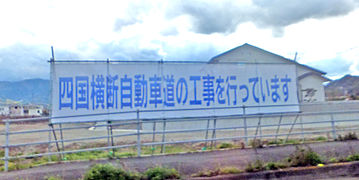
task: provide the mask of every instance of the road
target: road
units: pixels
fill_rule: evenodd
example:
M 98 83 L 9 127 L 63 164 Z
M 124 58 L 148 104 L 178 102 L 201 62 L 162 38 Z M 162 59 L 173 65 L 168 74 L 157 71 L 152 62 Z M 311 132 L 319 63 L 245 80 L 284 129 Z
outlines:
M 98 163 L 111 163 L 117 166 L 122 167 L 128 170 L 137 171 L 141 172 L 150 167 L 159 166 L 175 168 L 182 174 L 188 176 L 201 170 L 213 169 L 217 167 L 233 166 L 242 169 L 250 162 L 253 162 L 258 159 L 265 162 L 272 161 L 278 161 L 287 157 L 295 150 L 295 146 L 280 146 L 278 147 L 270 147 L 259 149 L 258 148 L 257 153 L 252 149 L 241 149 L 223 150 L 207 152 L 201 152 L 181 154 L 171 155 L 164 155 L 135 158 L 127 158 L 116 160 L 103 160 L 76 162 L 67 162 L 37 167 L 30 169 L 26 169 L 17 171 L 5 172 L 0 173 L 0 179 L 40 179 L 46 176 L 60 176 L 66 179 L 76 179 L 81 178 L 84 172 L 89 169 L 91 165 Z M 310 147 L 324 157 L 330 158 L 333 157 L 343 157 L 355 152 L 359 152 L 359 141 L 347 141 L 345 142 L 330 142 L 306 144 Z

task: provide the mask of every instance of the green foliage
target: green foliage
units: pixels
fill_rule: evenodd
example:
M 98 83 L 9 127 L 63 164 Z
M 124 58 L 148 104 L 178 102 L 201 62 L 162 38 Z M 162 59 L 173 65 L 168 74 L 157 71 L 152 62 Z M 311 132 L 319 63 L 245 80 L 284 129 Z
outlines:
M 290 165 L 295 167 L 300 166 L 316 165 L 320 163 L 322 163 L 322 161 L 320 157 L 316 152 L 312 151 L 312 149 L 308 147 L 308 149 L 300 148 L 297 145 L 296 148 L 295 152 L 290 155 L 288 161 L 290 164 Z
M 274 145 L 283 144 L 284 140 L 282 139 L 278 139 L 276 140 L 272 140 L 268 142 L 268 145 Z
M 300 141 L 296 139 L 289 139 L 284 143 L 287 144 L 300 144 Z
M 266 165 L 266 169 L 269 170 L 273 170 L 282 169 L 287 167 L 284 163 L 276 162 L 268 162 Z
M 245 172 L 255 172 L 255 170 L 252 163 L 248 163 L 245 168 Z
M 262 161 L 258 160 L 257 160 L 253 163 L 248 163 L 245 169 L 246 172 L 256 172 L 265 170 L 265 167 Z
M 237 174 L 243 172 L 237 168 L 233 167 L 223 167 L 225 168 L 220 168 L 219 170 L 221 175 L 222 174 Z
M 315 141 L 327 141 L 327 138 L 323 136 L 320 136 L 316 138 Z
M 333 157 L 329 159 L 329 163 L 338 163 L 339 161 L 337 158 Z
M 4 150 L 0 150 L 0 157 L 4 157 L 5 155 L 5 154 Z
M 154 167 L 156 168 L 151 168 L 144 172 L 145 179 L 146 178 L 150 180 L 157 180 L 174 179 L 180 179 L 180 176 L 177 170 L 173 169 L 171 169 L 160 167 Z
M 47 177 L 48 176 L 44 177 L 44 180 L 61 180 L 64 179 L 58 176 L 51 176 Z
M 359 154 L 353 154 L 351 155 L 350 155 L 345 159 L 350 162 L 351 161 L 359 161 Z
M 108 158 L 109 156 L 107 152 L 105 151 L 86 151 L 84 152 L 80 152 L 68 154 L 65 156 L 66 160 L 70 160 L 68 161 L 75 160 L 86 160 L 84 159 L 92 160 L 102 158 Z
M 277 139 L 277 141 L 273 140 L 269 141 L 268 144 L 269 145 L 274 145 L 289 144 L 300 144 L 300 140 L 296 139 L 289 139 L 286 141 L 282 139 Z
M 219 145 L 218 146 L 219 149 L 232 148 L 233 146 L 233 144 L 229 143 L 222 143 Z
M 115 153 L 115 157 L 117 158 L 132 157 L 136 156 L 136 154 L 132 152 L 125 152 L 121 153 Z
M 216 168 L 215 170 L 201 171 L 191 176 L 194 177 L 211 177 L 220 175 L 229 174 L 238 174 L 244 172 L 238 169 L 239 168 L 231 167 L 226 167 L 222 168 Z
M 85 174 L 84 179 L 85 180 L 128 180 L 139 179 L 141 178 L 137 176 L 118 168 L 116 168 L 110 164 L 98 164 L 94 166 Z

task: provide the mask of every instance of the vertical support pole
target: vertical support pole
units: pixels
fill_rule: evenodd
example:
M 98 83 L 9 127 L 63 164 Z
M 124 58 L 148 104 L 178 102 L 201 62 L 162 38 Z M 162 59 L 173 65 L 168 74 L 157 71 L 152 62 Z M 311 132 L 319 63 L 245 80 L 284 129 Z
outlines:
M 60 130 L 60 136 L 62 147 L 62 151 L 65 151 L 64 146 L 64 141 L 62 128 L 62 124 L 60 122 L 59 126 Z
M 330 113 L 331 121 L 332 131 L 334 141 L 336 139 L 337 139 L 336 131 L 334 118 L 333 113 Z
M 275 136 L 275 143 L 277 143 L 277 139 L 278 137 L 279 131 L 283 116 L 281 115 L 283 114 L 280 114 L 280 118 L 278 124 Z
M 57 138 L 56 133 L 55 131 L 52 123 L 50 123 L 49 126 L 50 126 L 54 136 L 54 139 L 56 143 L 57 151 L 60 152 L 61 151 L 59 146 Z M 64 158 L 63 157 L 63 154 L 60 154 L 60 159 Z
M 204 150 L 208 149 L 207 148 L 208 140 L 207 142 L 208 138 L 208 133 L 209 129 L 210 119 L 208 119 L 207 122 L 206 131 L 205 138 L 206 142 L 205 140 L 205 145 Z
M 261 115 L 260 118 L 258 120 L 258 124 L 257 125 L 255 134 L 252 145 L 252 148 L 254 148 L 256 155 L 257 153 L 257 146 L 260 146 L 261 142 L 258 142 L 258 145 L 256 140 L 259 128 L 261 125 Z
M 261 143 L 262 135 L 262 122 L 261 124 L 262 118 L 262 114 L 259 118 L 259 139 Z
M 51 135 L 51 128 L 49 124 L 48 128 L 49 126 L 48 135 L 48 143 L 49 141 L 48 146 L 48 153 L 51 153 L 51 138 L 52 140 Z M 48 162 L 51 162 L 51 155 L 48 155 Z
M 106 125 L 107 137 L 107 147 L 110 147 L 111 146 L 110 139 L 110 128 L 108 122 L 109 121 L 106 121 Z M 110 151 L 110 149 L 107 149 L 107 151 Z
M 258 131 L 261 125 L 261 115 L 258 120 L 258 121 L 255 134 L 253 142 L 253 144 L 256 144 L 256 140 L 258 133 Z
M 161 153 L 165 153 L 165 146 L 164 141 L 165 143 L 165 138 L 166 124 L 166 119 L 164 119 L 163 124 L 162 140 L 161 151 Z
M 216 140 L 214 140 L 216 137 L 216 118 L 214 118 L 213 123 L 212 139 L 211 142 L 211 148 L 213 148 L 213 146 L 216 146 Z
M 247 123 L 246 112 L 246 108 L 247 107 L 243 106 L 243 114 L 244 118 L 243 119 L 244 124 L 244 128 L 245 142 L 247 146 L 248 144 L 248 136 Z
M 153 130 L 152 139 L 152 143 L 156 142 L 155 141 L 156 131 L 156 120 L 154 120 L 153 125 Z M 153 144 L 151 147 L 151 155 L 153 155 L 155 150 L 155 146 Z
M 305 141 L 304 132 L 303 117 L 301 116 L 300 116 L 301 129 L 302 143 L 306 142 Z
M 289 136 L 291 133 L 293 129 L 294 125 L 295 125 L 298 118 L 298 114 L 297 114 L 295 119 L 291 126 L 291 127 L 284 142 L 284 145 L 288 140 Z
M 111 146 L 110 139 L 110 132 L 109 121 L 106 121 L 106 125 L 107 135 L 107 143 L 108 145 L 106 146 L 110 147 Z M 108 149 L 109 154 L 110 153 L 110 149 Z
M 139 110 L 137 110 L 136 114 L 137 112 L 137 156 L 140 157 L 141 155 L 141 143 L 140 128 L 141 124 L 139 116 Z
M 111 142 L 111 146 L 114 146 L 113 132 L 112 123 L 111 121 L 108 121 L 110 133 Z M 111 155 L 115 155 L 115 148 L 113 148 L 112 151 L 113 154 Z
M 4 169 L 7 173 L 8 170 L 9 160 L 9 135 L 10 127 L 9 129 L 10 124 L 9 119 L 6 119 L 5 122 L 5 127 L 6 125 L 5 130 L 5 165 Z

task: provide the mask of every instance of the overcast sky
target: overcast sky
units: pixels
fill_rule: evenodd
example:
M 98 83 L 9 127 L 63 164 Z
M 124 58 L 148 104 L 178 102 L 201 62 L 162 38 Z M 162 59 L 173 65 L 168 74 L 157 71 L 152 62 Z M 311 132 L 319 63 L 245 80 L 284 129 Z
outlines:
M 346 74 L 359 75 L 359 0 L 243 0 L 239 1 L 229 0 L 201 0 L 197 1 L 187 0 L 150 0 L 146 1 L 136 0 L 91 1 L 87 0 L 12 0 L 0 2 L 0 80 L 19 80 L 33 78 L 49 78 L 49 65 L 47 61 L 51 56 L 50 47 L 54 46 L 56 59 L 68 59 L 73 60 L 84 59 L 145 60 L 176 60 L 207 61 L 212 57 L 222 52 L 243 44 L 248 43 L 288 58 L 292 59 L 298 51 L 298 62 L 312 66 L 328 73 L 328 77 L 335 79 Z

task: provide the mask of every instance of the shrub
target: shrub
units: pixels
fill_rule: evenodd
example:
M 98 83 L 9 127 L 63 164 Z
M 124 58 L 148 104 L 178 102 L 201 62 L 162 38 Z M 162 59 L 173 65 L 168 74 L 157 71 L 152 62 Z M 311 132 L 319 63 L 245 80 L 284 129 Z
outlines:
M 336 163 L 340 161 L 338 160 L 334 157 L 329 159 L 329 163 Z
M 352 154 L 354 155 L 350 155 L 345 159 L 348 161 L 359 161 L 359 154 Z
M 265 168 L 262 161 L 258 160 L 257 160 L 252 164 L 253 163 L 248 163 L 245 169 L 246 172 L 256 172 L 260 171 L 265 170 Z
M 316 165 L 320 163 L 322 163 L 322 161 L 320 157 L 316 152 L 312 151 L 312 149 L 308 148 L 309 149 L 299 148 L 297 145 L 296 148 L 295 152 L 290 155 L 288 160 L 291 166 L 295 166 L 293 167 L 299 166 Z
M 315 139 L 317 141 L 327 141 L 327 138 L 323 136 L 320 136 Z
M 288 167 L 284 164 L 279 162 L 268 162 L 266 165 L 266 169 L 269 170 L 275 170 L 284 168 Z
M 237 168 L 233 167 L 223 167 L 225 168 L 220 168 L 219 170 L 221 175 L 222 174 L 237 174 L 243 172 Z
M 197 173 L 192 175 L 192 177 L 211 177 L 220 175 L 231 174 L 237 174 L 243 172 L 237 168 L 233 167 L 224 167 L 222 168 L 217 168 L 214 170 L 209 170 L 201 171 Z
M 157 180 L 174 179 L 179 179 L 180 177 L 180 176 L 177 170 L 173 169 L 164 168 L 160 167 L 154 167 L 156 168 L 151 168 L 147 170 L 144 174 L 145 178 L 152 180 Z
M 121 169 L 116 168 L 110 164 L 98 164 L 94 166 L 85 174 L 84 179 L 85 180 L 126 180 L 135 179 L 131 174 Z
M 253 163 L 248 163 L 245 168 L 245 172 L 255 172 L 255 170 L 252 164 Z
M 220 149 L 231 148 L 234 146 L 230 143 L 221 143 L 218 147 Z

